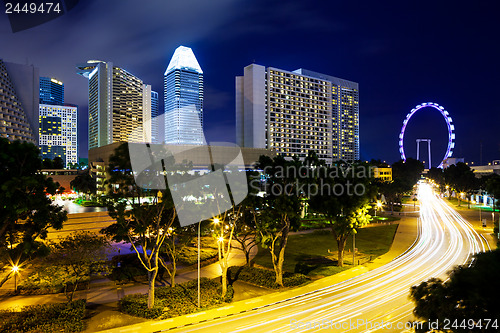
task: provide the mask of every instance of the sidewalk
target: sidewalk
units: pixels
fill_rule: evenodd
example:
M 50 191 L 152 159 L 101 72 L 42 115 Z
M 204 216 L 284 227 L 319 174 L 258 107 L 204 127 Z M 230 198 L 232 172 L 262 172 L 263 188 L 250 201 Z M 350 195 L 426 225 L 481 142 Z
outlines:
M 444 200 L 448 205 L 454 209 L 466 220 L 471 223 L 475 230 L 487 240 L 488 244 L 491 249 L 497 249 L 497 239 L 493 236 L 493 232 L 494 222 L 497 226 L 499 222 L 500 212 L 495 212 L 494 219 L 492 212 L 484 211 L 480 212 L 479 210 L 471 209 L 467 208 L 467 202 L 462 201 L 460 208 L 444 198 Z M 482 228 L 482 219 L 486 220 L 486 228 Z

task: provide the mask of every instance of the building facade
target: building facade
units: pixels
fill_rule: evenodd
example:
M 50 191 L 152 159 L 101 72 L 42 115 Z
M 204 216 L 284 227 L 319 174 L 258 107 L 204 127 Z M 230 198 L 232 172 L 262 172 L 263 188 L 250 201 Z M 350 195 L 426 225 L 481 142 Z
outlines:
M 12 129 L 4 134 L 14 140 L 10 135 L 14 135 L 15 139 L 32 142 L 38 145 L 38 116 L 39 94 L 39 69 L 31 65 L 27 65 L 3 62 L 0 59 L 2 75 L 6 86 L 5 91 L 13 92 L 15 94 L 3 97 L 10 101 L 5 103 L 15 107 L 10 110 L 5 113 L 12 112 L 10 116 L 4 119 L 6 128 Z M 22 129 L 26 127 L 26 121 L 29 130 Z M 22 110 L 22 117 L 18 111 Z
M 200 145 L 205 143 L 203 131 L 203 72 L 192 50 L 189 47 L 179 46 L 175 51 L 173 56 L 164 74 L 164 97 L 165 119 L 165 142 L 168 144 L 189 144 Z
M 357 83 L 302 69 L 291 72 L 275 68 L 253 64 L 244 68 L 244 75 L 236 77 L 236 136 L 237 144 L 243 147 L 273 149 L 283 156 L 290 158 L 295 157 L 304 158 L 309 151 L 314 151 L 322 159 L 329 163 L 336 160 L 354 161 L 359 159 L 359 96 Z
M 43 159 L 47 158 L 52 159 L 56 157 L 62 157 L 66 167 L 78 163 L 77 121 L 78 107 L 73 105 L 58 105 L 40 104 L 39 109 L 39 143 L 42 156 Z
M 64 83 L 54 78 L 44 77 L 40 77 L 39 84 L 39 92 L 40 104 L 57 105 L 64 105 Z
M 151 142 L 157 144 L 163 142 L 160 138 L 159 127 L 159 101 L 158 92 L 154 91 L 151 91 L 151 120 L 152 118 L 151 127 Z
M 8 72 L 4 62 L 0 58 L 0 137 L 6 138 L 13 141 L 15 140 L 26 141 L 36 143 L 34 133 L 19 97 L 18 96 L 16 90 Z
M 95 148 L 122 141 L 135 142 L 145 142 L 144 133 L 135 129 L 144 125 L 144 113 L 150 115 L 151 109 L 144 105 L 144 97 L 145 89 L 150 86 L 144 85 L 143 81 L 122 68 L 116 67 L 110 62 L 90 61 L 77 67 L 77 73 L 89 79 L 89 149 Z
M 383 181 L 391 182 L 392 180 L 392 168 L 390 167 L 374 167 L 373 170 L 373 177 L 379 179 Z

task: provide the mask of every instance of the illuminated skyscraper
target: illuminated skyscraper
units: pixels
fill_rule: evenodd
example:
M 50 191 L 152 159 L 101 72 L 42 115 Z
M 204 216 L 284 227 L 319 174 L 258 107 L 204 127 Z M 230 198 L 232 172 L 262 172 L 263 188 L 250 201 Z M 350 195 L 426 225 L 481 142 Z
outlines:
M 136 142 L 144 142 L 144 133 L 134 132 L 135 127 L 143 126 L 144 112 L 150 116 L 151 109 L 145 106 L 143 97 L 148 85 L 144 85 L 142 80 L 121 68 L 113 66 L 112 62 L 90 61 L 77 67 L 77 73 L 89 79 L 89 149 L 95 148 L 121 141 Z
M 151 142 L 154 143 L 160 143 L 159 132 L 159 118 L 157 118 L 159 115 L 159 101 L 158 92 L 152 91 L 151 92 L 151 117 L 152 121 L 151 126 Z
M 164 74 L 165 139 L 165 142 L 169 144 L 205 144 L 203 132 L 203 72 L 192 50 L 189 47 L 179 46 L 175 51 L 173 56 Z
M 243 147 L 265 148 L 275 150 L 286 157 L 305 157 L 310 150 L 316 152 L 320 158 L 329 163 L 336 160 L 354 161 L 359 159 L 359 96 L 357 83 L 310 71 L 301 69 L 291 72 L 275 68 L 253 64 L 244 68 L 244 76 L 236 77 L 236 136 L 237 144 Z
M 62 158 L 67 168 L 71 162 L 74 164 L 78 163 L 77 123 L 77 116 L 78 110 L 77 106 L 71 105 L 58 105 L 40 104 L 39 109 L 39 140 L 42 158 L 46 158 L 53 159 L 57 156 Z
M 40 77 L 40 82 L 39 86 L 40 92 L 39 94 L 40 98 L 40 104 L 59 105 L 64 105 L 64 84 L 60 81 L 54 78 L 44 77 Z

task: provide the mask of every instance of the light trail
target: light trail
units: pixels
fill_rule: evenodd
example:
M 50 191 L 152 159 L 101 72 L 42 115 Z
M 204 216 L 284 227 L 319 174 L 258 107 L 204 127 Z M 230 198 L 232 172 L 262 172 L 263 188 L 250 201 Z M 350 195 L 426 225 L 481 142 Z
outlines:
M 413 303 L 408 299 L 410 287 L 432 277 L 446 279 L 446 273 L 458 265 L 467 263 L 472 255 L 488 249 L 486 240 L 479 235 L 468 222 L 442 200 L 435 195 L 430 185 L 424 183 L 419 186 L 418 196 L 420 203 L 419 236 L 411 248 L 388 264 L 343 282 L 307 294 L 251 311 L 181 328 L 173 331 L 178 332 L 311 332 L 319 331 L 340 332 L 404 332 L 408 327 L 395 327 L 396 323 L 403 325 L 412 319 Z M 374 327 L 375 323 L 393 323 L 394 327 Z M 351 326 L 355 324 L 366 323 L 359 326 Z

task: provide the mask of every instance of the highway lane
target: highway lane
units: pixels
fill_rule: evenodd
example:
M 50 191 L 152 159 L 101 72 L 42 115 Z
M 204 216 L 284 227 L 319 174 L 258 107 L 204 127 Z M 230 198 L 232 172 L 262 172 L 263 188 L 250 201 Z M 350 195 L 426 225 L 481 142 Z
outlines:
M 402 332 L 408 328 L 407 324 L 412 318 L 413 303 L 408 299 L 410 287 L 431 277 L 446 278 L 446 273 L 456 265 L 468 262 L 472 254 L 487 250 L 487 243 L 460 215 L 434 194 L 430 186 L 424 183 L 419 186 L 419 199 L 421 203 L 419 227 L 419 236 L 410 249 L 388 264 L 347 281 L 298 297 L 251 311 L 216 320 L 179 328 L 174 332 L 308 332 L 317 331 L 346 332 Z M 162 321 L 155 323 L 155 331 L 161 331 Z

